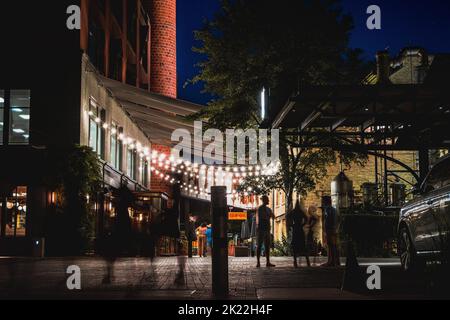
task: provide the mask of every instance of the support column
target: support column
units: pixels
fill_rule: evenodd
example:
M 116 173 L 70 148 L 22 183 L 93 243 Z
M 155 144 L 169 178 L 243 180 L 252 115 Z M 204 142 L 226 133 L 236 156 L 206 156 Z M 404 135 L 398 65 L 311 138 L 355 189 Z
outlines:
M 105 77 L 109 77 L 110 61 L 110 54 L 111 32 L 111 5 L 110 0 L 106 0 L 105 5 L 105 33 L 104 54 L 104 73 Z
M 211 192 L 212 220 L 213 220 L 212 229 L 213 239 L 212 262 L 212 289 L 213 293 L 216 298 L 224 298 L 228 296 L 229 292 L 228 269 L 228 246 L 227 241 L 228 225 L 228 219 L 227 214 L 228 214 L 226 194 L 226 187 L 212 187 Z
M 140 87 L 141 73 L 140 66 L 141 54 L 140 49 L 141 51 L 140 35 L 141 27 L 140 29 L 141 23 L 140 25 L 141 19 L 141 0 L 137 0 L 137 13 L 136 34 L 136 87 L 138 88 Z
M 147 77 L 148 87 L 148 91 L 151 91 L 151 52 L 152 48 L 151 43 L 151 36 L 152 32 L 151 27 L 151 23 L 152 22 L 148 21 L 148 25 L 147 48 Z
M 122 0 L 122 7 L 123 11 L 122 22 L 122 72 L 122 83 L 126 84 L 127 80 L 127 74 L 128 54 L 127 46 L 128 40 L 128 12 L 127 14 L 128 8 L 128 1 L 126 0 Z
M 80 41 L 80 48 L 85 52 L 87 52 L 88 48 L 89 38 L 89 0 L 81 0 L 81 20 Z
M 422 149 L 420 150 L 419 151 L 419 173 L 421 181 L 422 182 L 423 182 L 429 172 L 430 168 L 430 164 L 429 151 L 428 149 Z

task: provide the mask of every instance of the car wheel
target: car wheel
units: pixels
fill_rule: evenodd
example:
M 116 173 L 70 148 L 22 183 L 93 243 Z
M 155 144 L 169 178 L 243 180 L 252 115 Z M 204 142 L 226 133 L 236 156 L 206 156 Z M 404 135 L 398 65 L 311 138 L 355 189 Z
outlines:
M 410 272 L 416 269 L 419 264 L 417 260 L 417 255 L 414 248 L 410 235 L 407 228 L 403 227 L 400 231 L 399 238 L 399 254 L 401 262 L 402 270 L 406 272 Z

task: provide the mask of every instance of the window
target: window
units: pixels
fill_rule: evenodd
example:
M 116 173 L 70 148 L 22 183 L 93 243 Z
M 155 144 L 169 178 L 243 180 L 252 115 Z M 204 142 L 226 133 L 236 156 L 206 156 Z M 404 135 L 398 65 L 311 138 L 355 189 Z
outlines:
M 0 145 L 4 144 L 19 145 L 25 145 L 29 144 L 30 136 L 30 119 L 31 99 L 30 90 L 0 90 Z
M 148 162 L 145 158 L 141 158 L 140 160 L 140 164 L 141 184 L 146 187 L 148 186 L 148 173 L 149 169 Z
M 4 90 L 0 90 L 0 145 L 4 144 L 3 143 L 3 136 L 4 118 L 4 113 L 5 99 Z
M 2 198 L 1 209 L 1 237 L 26 237 L 26 228 L 27 206 L 27 187 L 23 186 L 18 187 L 14 188 L 7 198 Z
M 30 90 L 11 90 L 10 97 L 10 129 L 9 144 L 28 144 L 30 135 L 30 109 L 31 105 L 30 100 Z
M 444 161 L 439 163 L 433 167 L 426 181 L 426 185 L 425 187 L 426 191 L 437 190 L 443 187 L 450 185 L 450 172 L 449 168 L 450 164 L 450 160 L 446 160 Z
M 132 180 L 136 180 L 136 165 L 137 159 L 135 149 L 130 147 L 127 152 L 127 174 Z
M 104 109 L 99 108 L 92 98 L 90 101 L 90 109 L 89 113 L 90 117 L 89 122 L 89 145 L 100 157 L 100 158 L 104 159 L 104 148 L 105 134 L 104 130 L 102 126 L 106 119 L 106 113 Z
M 113 122 L 111 128 L 110 154 L 111 158 L 111 163 L 113 167 L 117 170 L 121 171 L 122 169 L 123 142 L 119 139 L 119 134 L 123 133 L 123 128 L 119 128 L 117 124 Z

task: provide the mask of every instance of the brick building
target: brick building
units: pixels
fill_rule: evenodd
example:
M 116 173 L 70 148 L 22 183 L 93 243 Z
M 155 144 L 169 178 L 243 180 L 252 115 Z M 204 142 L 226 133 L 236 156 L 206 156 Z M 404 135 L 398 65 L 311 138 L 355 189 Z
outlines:
M 152 212 L 163 213 L 169 208 L 180 205 L 180 196 L 165 174 L 155 174 L 151 169 L 152 153 L 170 155 L 170 132 L 179 127 L 180 118 L 198 110 L 202 107 L 177 99 L 176 40 L 176 0 L 89 0 L 67 1 L 62 0 L 45 7 L 42 2 L 17 1 L 0 10 L 1 30 L 13 30 L 2 38 L 11 50 L 2 50 L 0 81 L 0 155 L 2 159 L 0 170 L 0 254 L 30 255 L 37 239 L 47 238 L 49 221 L 54 220 L 55 192 L 44 183 L 43 169 L 50 149 L 64 148 L 71 145 L 90 146 L 97 154 L 102 163 L 103 191 L 95 202 L 92 198 L 92 212 L 96 220 L 96 237 L 101 237 L 109 231 L 116 214 L 122 185 L 137 197 L 136 205 L 129 208 L 131 223 L 136 227 L 152 218 Z M 80 30 L 71 30 L 66 27 L 67 9 L 74 4 L 80 8 Z M 174 253 L 175 241 L 165 241 L 161 253 Z M 46 239 L 49 248 L 59 239 Z

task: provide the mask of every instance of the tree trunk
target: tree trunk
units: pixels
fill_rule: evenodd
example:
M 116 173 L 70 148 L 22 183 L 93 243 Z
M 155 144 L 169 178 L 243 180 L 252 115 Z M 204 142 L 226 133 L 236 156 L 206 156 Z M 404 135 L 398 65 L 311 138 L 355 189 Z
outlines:
M 290 212 L 293 208 L 293 191 L 289 191 L 287 192 L 286 193 L 286 201 L 285 205 L 286 209 L 286 213 Z

